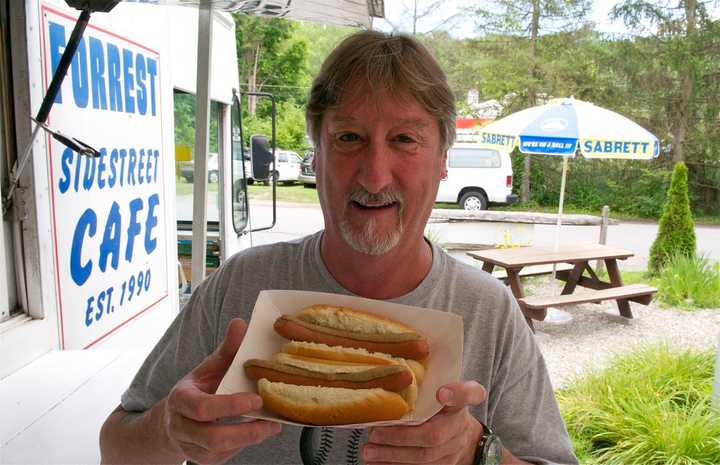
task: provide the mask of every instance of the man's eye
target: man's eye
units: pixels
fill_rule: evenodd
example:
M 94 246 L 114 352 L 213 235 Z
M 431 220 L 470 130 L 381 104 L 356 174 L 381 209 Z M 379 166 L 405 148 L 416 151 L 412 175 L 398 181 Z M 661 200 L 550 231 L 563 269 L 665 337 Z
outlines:
M 415 138 L 412 137 L 404 134 L 401 134 L 395 137 L 396 141 L 403 143 L 414 143 L 416 142 Z
M 338 139 L 343 142 L 355 142 L 360 140 L 360 138 L 357 134 L 353 133 L 343 133 L 338 136 Z

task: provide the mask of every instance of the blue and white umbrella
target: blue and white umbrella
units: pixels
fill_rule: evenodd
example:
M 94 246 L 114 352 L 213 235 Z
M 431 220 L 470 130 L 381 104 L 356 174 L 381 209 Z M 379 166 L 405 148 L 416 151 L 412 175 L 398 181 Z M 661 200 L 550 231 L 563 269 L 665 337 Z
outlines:
M 479 144 L 485 147 L 511 151 L 516 147 L 524 154 L 538 154 L 564 156 L 558 218 L 557 222 L 556 249 L 559 239 L 559 229 L 561 224 L 567 168 L 567 159 L 579 152 L 586 158 L 621 159 L 651 159 L 659 156 L 659 141 L 657 137 L 633 121 L 617 113 L 594 105 L 595 104 L 571 98 L 553 99 L 549 103 L 517 112 L 484 126 L 479 133 Z
M 486 147 L 512 149 L 517 145 L 521 153 L 572 156 L 578 151 L 586 158 L 625 159 L 652 159 L 659 155 L 659 142 L 657 137 L 633 121 L 617 113 L 571 97 L 572 98 L 555 99 L 546 104 L 520 111 L 493 122 L 482 128 L 480 135 L 480 143 Z

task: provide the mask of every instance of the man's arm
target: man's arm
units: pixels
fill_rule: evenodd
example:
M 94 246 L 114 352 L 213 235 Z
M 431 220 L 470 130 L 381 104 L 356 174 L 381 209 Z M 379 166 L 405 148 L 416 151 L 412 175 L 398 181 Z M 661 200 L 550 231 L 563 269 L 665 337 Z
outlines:
M 280 424 L 263 421 L 234 424 L 221 423 L 216 420 L 241 416 L 262 407 L 262 400 L 256 393 L 239 393 L 227 395 L 215 395 L 215 390 L 231 363 L 244 337 L 246 325 L 242 320 L 236 319 L 230 323 L 223 343 L 199 365 L 178 382 L 168 396 L 143 413 L 127 412 L 120 406 L 113 411 L 103 425 L 100 435 L 100 444 L 102 464 L 115 463 L 179 463 L 188 459 L 200 463 L 222 463 L 246 447 L 259 443 L 281 431 Z

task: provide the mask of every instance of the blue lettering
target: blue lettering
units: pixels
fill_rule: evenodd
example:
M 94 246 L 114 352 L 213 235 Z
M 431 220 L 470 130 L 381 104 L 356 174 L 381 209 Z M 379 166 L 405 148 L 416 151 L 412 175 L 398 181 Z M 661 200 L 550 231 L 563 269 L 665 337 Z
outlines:
M 158 150 L 155 150 L 153 154 L 155 159 L 154 168 L 154 181 L 157 182 L 157 175 L 158 161 L 159 155 L 160 155 Z
M 83 186 L 85 190 L 90 190 L 95 176 L 96 158 L 79 157 L 78 161 L 85 159 L 85 169 L 83 181 Z
M 148 198 L 148 214 L 145 226 L 146 230 L 145 235 L 145 249 L 148 254 L 152 253 L 155 249 L 157 245 L 157 241 L 155 238 L 151 238 L 152 229 L 156 227 L 158 223 L 158 218 L 154 211 L 155 207 L 159 205 L 159 197 L 157 193 L 155 193 Z
M 116 182 L 117 178 L 116 164 L 118 159 L 118 149 L 112 149 L 110 156 L 110 170 L 111 174 L 108 180 L 108 184 L 109 188 L 113 188 Z
M 604 145 L 604 147 L 603 152 L 606 153 L 612 152 L 612 149 L 613 143 L 609 141 L 606 141 Z
M 629 147 L 630 143 L 626 142 L 624 144 L 623 142 L 623 147 L 622 151 L 625 153 L 629 153 Z
M 87 54 L 85 46 L 85 42 L 83 38 L 81 38 L 75 55 L 71 63 L 72 85 L 74 101 L 79 108 L 83 108 L 87 107 L 89 96 L 89 84 L 87 74 Z
M 50 48 L 51 68 L 53 73 L 55 72 L 59 64 L 65 45 L 65 28 L 57 23 L 49 22 L 49 34 Z M 55 103 L 62 103 L 62 91 L 59 90 L 55 99 Z
M 92 97 L 93 101 L 93 108 L 107 110 L 107 102 L 105 81 L 104 74 L 105 65 L 104 61 L 104 52 L 101 41 L 93 37 L 89 37 L 90 70 L 91 76 Z
M 126 247 L 125 258 L 128 262 L 132 261 L 134 243 L 135 237 L 139 234 L 141 229 L 140 225 L 137 221 L 137 214 L 143 207 L 143 202 L 139 197 L 131 201 L 129 205 L 130 207 L 130 216 L 129 225 L 127 229 L 127 237 L 128 241 Z
M 150 77 L 150 93 L 151 111 L 151 115 L 154 116 L 156 115 L 156 108 L 155 83 L 155 77 L 157 74 L 157 64 L 155 60 L 148 58 L 147 61 L 147 70 Z
M 147 111 L 147 89 L 144 82 L 147 76 L 145 65 L 145 59 L 144 55 L 138 53 L 136 56 L 135 66 L 136 72 L 136 81 L 138 90 L 136 95 L 138 111 L 141 115 L 145 115 Z
M 135 99 L 130 95 L 134 87 L 134 76 L 130 73 L 133 66 L 132 51 L 123 48 L 123 76 L 124 88 L 125 108 L 125 112 L 130 113 L 135 113 Z
M 146 167 L 145 176 L 146 182 L 150 183 L 153 182 L 150 175 L 151 168 L 153 164 L 151 159 L 152 155 L 152 151 L 148 149 L 147 154 Z
M 596 141 L 593 151 L 594 152 L 602 152 L 602 145 L 600 141 Z
M 121 214 L 119 206 L 117 202 L 113 202 L 108 217 L 100 249 L 99 264 L 101 271 L 105 272 L 107 265 L 108 256 L 112 255 L 111 265 L 113 269 L 117 270 L 119 265 L 120 249 Z
M 136 185 L 135 178 L 135 172 L 136 158 L 137 158 L 135 149 L 131 148 L 129 149 L 128 170 L 128 185 Z
M 622 152 L 622 142 L 615 142 L 613 152 L 618 153 L 618 152 Z
M 648 149 L 648 145 L 650 145 L 647 143 L 642 143 L 642 153 L 647 153 Z
M 120 149 L 119 154 L 121 162 L 120 171 L 120 183 L 119 181 L 120 186 L 124 186 L 125 161 L 125 159 L 127 156 L 127 151 L 124 149 Z
M 61 158 L 61 164 L 62 176 L 58 183 L 59 193 L 65 193 L 68 189 L 70 185 L 70 169 L 69 165 L 72 159 L 73 153 L 70 148 L 64 148 Z
M 75 165 L 74 188 L 75 192 L 79 191 L 80 174 L 81 164 L 81 159 L 80 155 L 76 156 L 75 152 L 73 152 L 73 159 L 74 157 L 76 162 Z
M 138 181 L 139 185 L 144 183 L 143 173 L 143 169 L 145 166 L 143 159 L 145 156 L 145 151 L 144 149 L 140 149 L 138 153 L 138 169 L 137 171 Z
M 99 321 L 103 314 L 103 305 L 105 297 L 105 291 L 103 291 L 98 295 L 97 304 L 97 311 L 95 317 L 95 321 Z
M 99 152 L 100 152 L 100 156 L 98 159 L 98 163 L 97 182 L 99 189 L 103 189 L 105 186 L 105 182 L 104 173 L 106 169 L 106 164 L 107 152 L 105 148 L 101 148 Z
M 84 265 L 81 262 L 82 258 L 81 255 L 83 248 L 83 243 L 86 232 L 89 237 L 94 237 L 97 227 L 97 217 L 95 213 L 92 209 L 86 209 L 79 219 L 75 229 L 71 250 L 70 270 L 72 279 L 78 286 L 82 286 L 86 282 L 90 275 L 92 270 L 92 260 L 87 260 Z
M 85 323 L 88 328 L 91 325 L 93 321 L 91 317 L 93 310 L 93 306 L 94 296 L 92 296 L 87 299 L 87 303 L 85 319 Z
M 119 49 L 114 45 L 108 42 L 107 47 L 108 77 L 108 83 L 110 110 L 115 111 L 121 111 L 123 110 L 121 89 L 119 80 L 120 78 L 120 62 Z

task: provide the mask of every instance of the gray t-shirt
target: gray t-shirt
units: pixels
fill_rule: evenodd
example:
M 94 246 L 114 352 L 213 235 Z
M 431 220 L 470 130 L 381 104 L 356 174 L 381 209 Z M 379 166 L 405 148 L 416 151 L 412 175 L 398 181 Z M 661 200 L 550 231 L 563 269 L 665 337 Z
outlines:
M 454 259 L 434 245 L 431 271 L 414 290 L 390 301 L 403 304 L 452 312 L 464 319 L 464 343 L 461 379 L 479 381 L 488 391 L 488 400 L 470 410 L 477 419 L 493 427 L 507 449 L 517 456 L 531 462 L 569 464 L 577 462 L 556 402 L 543 358 L 515 300 L 504 285 L 488 274 Z M 275 289 L 300 290 L 349 294 L 329 273 L 320 255 L 321 232 L 299 240 L 251 248 L 231 257 L 199 287 L 148 357 L 122 398 L 122 407 L 129 411 L 144 411 L 166 396 L 177 381 L 196 366 L 221 343 L 230 319 L 238 317 L 248 321 L 260 290 Z M 230 463 L 255 464 L 302 464 L 299 448 L 300 428 L 285 426 L 281 434 L 242 451 Z M 341 429 L 327 430 L 324 435 L 324 446 L 332 445 L 328 453 L 327 464 L 351 463 L 357 460 L 357 444 L 366 442 L 366 436 Z M 321 435 L 316 434 L 314 438 L 317 447 Z

